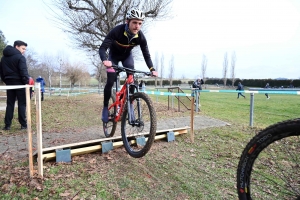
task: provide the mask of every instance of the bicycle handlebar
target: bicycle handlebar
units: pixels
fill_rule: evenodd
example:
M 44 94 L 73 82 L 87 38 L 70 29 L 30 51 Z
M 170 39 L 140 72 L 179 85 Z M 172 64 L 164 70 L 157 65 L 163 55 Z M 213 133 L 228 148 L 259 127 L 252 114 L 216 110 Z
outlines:
M 111 67 L 120 72 L 123 71 L 123 72 L 138 73 L 142 73 L 148 76 L 150 76 L 153 74 L 150 72 L 141 71 L 129 68 L 122 67 L 118 65 L 114 65 L 114 63 Z

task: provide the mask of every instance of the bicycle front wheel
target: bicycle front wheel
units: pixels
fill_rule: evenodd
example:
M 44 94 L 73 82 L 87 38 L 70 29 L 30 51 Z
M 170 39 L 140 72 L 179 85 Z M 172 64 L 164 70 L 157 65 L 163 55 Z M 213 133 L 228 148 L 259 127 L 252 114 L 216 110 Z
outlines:
M 237 173 L 237 190 L 239 198 L 243 200 L 258 199 L 287 199 L 300 200 L 300 136 L 300 119 L 294 119 L 273 125 L 259 132 L 247 145 L 243 152 L 239 162 Z
M 128 110 L 127 105 L 123 113 L 121 125 L 121 130 L 123 143 L 126 150 L 131 156 L 136 158 L 143 157 L 150 149 L 154 141 L 156 133 L 157 122 L 156 121 L 156 114 L 151 100 L 149 96 L 144 93 L 136 92 L 138 93 L 134 93 L 130 100 L 130 113 L 132 121 L 130 125 L 128 118 Z
M 107 123 L 103 122 L 103 127 L 104 135 L 107 137 L 112 137 L 114 134 L 116 130 L 117 124 L 114 120 L 117 109 L 115 106 L 113 107 L 109 110 L 109 121 Z M 112 95 L 109 101 L 109 105 L 108 106 L 112 105 L 115 101 L 115 96 Z

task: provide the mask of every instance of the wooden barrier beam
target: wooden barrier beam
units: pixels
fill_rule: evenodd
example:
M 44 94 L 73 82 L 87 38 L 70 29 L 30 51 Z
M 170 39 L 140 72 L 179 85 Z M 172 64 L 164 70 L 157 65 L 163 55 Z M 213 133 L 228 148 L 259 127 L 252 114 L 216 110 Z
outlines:
M 115 148 L 123 146 L 123 142 L 121 136 L 116 137 L 99 139 L 76 143 L 63 145 L 43 149 L 42 152 L 41 160 L 46 161 L 52 160 L 56 158 L 56 155 L 55 150 L 58 149 L 70 148 L 71 150 L 71 155 L 73 156 L 85 154 L 100 151 L 102 147 L 101 147 L 100 143 L 104 141 L 117 140 L 113 142 L 113 147 Z M 155 136 L 155 140 L 159 140 L 167 137 L 167 132 L 172 131 L 174 132 L 174 135 L 178 135 L 183 134 L 188 132 L 189 127 L 185 127 L 181 128 L 169 129 L 157 131 L 157 135 Z M 34 156 L 38 156 L 38 155 L 37 151 L 36 153 L 35 151 Z M 135 139 L 130 142 L 135 143 Z
M 122 137 L 120 136 L 114 136 L 116 137 L 104 138 L 93 140 L 86 141 L 82 142 L 74 143 L 63 145 L 46 148 L 43 148 L 43 152 L 48 152 L 55 151 L 55 149 L 73 148 L 76 147 L 82 147 L 94 144 L 98 144 L 101 142 L 113 140 L 122 140 Z M 162 134 L 166 132 L 173 131 L 175 132 L 176 131 L 180 133 L 185 133 L 186 130 L 190 128 L 190 127 L 187 126 L 185 127 L 170 129 L 168 129 L 160 130 L 156 132 L 156 135 L 158 135 Z M 138 135 L 146 135 L 146 133 L 141 133 Z M 34 153 L 34 155 L 38 154 L 36 150 Z

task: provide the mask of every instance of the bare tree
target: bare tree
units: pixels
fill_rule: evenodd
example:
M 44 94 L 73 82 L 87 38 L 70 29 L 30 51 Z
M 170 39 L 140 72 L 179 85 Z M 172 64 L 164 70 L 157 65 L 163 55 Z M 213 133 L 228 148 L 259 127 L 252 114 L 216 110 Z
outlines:
M 52 76 L 55 70 L 57 62 L 54 57 L 55 56 L 50 55 L 46 53 L 42 56 L 42 67 L 45 71 L 47 79 L 46 82 L 48 82 L 49 90 L 52 86 Z
M 89 72 L 83 70 L 82 73 L 82 74 L 79 81 L 80 84 L 86 87 L 87 85 L 88 84 L 89 84 L 91 77 L 89 73 Z
M 55 58 L 55 59 L 57 63 L 55 66 L 56 75 L 57 73 L 59 77 L 59 84 L 60 92 L 61 94 L 62 82 L 62 76 L 66 73 L 65 64 L 69 62 L 68 57 L 65 53 L 61 51 L 62 52 L 58 52 Z
M 52 0 L 52 5 L 60 11 L 56 12 L 49 6 L 55 21 L 62 30 L 67 33 L 78 47 L 92 51 L 98 50 L 104 38 L 112 28 L 121 23 L 125 23 L 127 11 L 133 7 L 137 7 L 143 10 L 146 17 L 145 26 L 150 25 L 146 22 L 165 19 L 169 16 L 172 0 L 105 0 L 107 1 L 101 0 Z
M 175 71 L 174 62 L 174 57 L 173 54 L 169 63 L 169 78 L 170 86 L 172 86 L 172 82 L 174 77 L 174 69 Z
M 226 87 L 227 78 L 228 68 L 228 62 L 227 51 L 224 55 L 223 68 L 223 77 L 224 87 Z
M 106 68 L 102 63 L 101 61 L 100 63 L 100 59 L 98 55 L 97 57 L 96 55 L 92 57 L 91 56 L 91 60 L 90 58 L 92 64 L 95 68 L 94 70 L 96 78 L 98 82 L 98 89 L 102 88 L 101 87 L 101 85 L 104 81 L 105 83 L 107 78 Z
M 33 49 L 28 48 L 24 56 L 26 58 L 26 62 L 28 70 L 29 75 L 34 79 L 38 77 L 41 72 L 39 62 L 37 54 Z
M 1 59 L 3 55 L 3 51 L 6 46 L 8 42 L 7 40 L 6 42 L 6 39 L 2 31 L 0 29 L 0 59 Z
M 163 52 L 161 56 L 160 69 L 160 78 L 161 76 L 160 81 L 160 87 L 164 86 L 163 85 L 163 81 L 164 71 L 164 56 Z
M 75 83 L 79 82 L 86 78 L 86 74 L 89 73 L 86 71 L 86 67 L 81 63 L 75 63 L 73 64 L 67 63 L 65 64 L 66 70 L 66 75 L 70 82 L 72 90 L 74 87 Z
M 236 79 L 235 74 L 235 69 L 236 59 L 236 55 L 234 51 L 231 57 L 231 73 L 232 87 L 234 87 L 234 83 Z
M 206 77 L 205 79 L 206 75 L 207 63 L 207 58 L 204 54 L 202 57 L 201 69 L 202 73 L 202 78 L 205 85 Z
M 155 62 L 154 60 L 155 64 L 154 65 L 156 69 L 155 69 L 158 73 L 159 69 L 159 57 L 158 52 L 156 52 L 155 57 Z M 155 77 L 155 87 L 157 87 L 157 78 L 159 77 Z

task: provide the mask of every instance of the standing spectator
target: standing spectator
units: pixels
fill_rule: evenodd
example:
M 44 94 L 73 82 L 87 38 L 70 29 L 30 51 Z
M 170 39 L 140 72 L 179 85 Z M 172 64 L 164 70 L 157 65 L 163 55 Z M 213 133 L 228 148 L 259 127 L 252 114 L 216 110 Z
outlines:
M 267 83 L 265 87 L 265 89 L 266 89 L 270 88 L 269 83 Z M 266 95 L 267 99 L 270 99 L 270 97 L 267 92 L 266 94 L 265 92 L 265 97 Z
M 193 83 L 192 87 L 197 90 L 202 90 L 202 84 L 204 84 L 203 80 L 199 77 L 193 82 Z M 196 91 L 197 92 L 199 93 L 198 98 L 199 107 L 201 106 L 200 103 L 200 92 L 198 91 Z M 195 91 L 194 89 L 193 94 L 194 96 L 195 92 Z M 194 103 L 196 106 L 196 100 L 195 98 L 195 103 Z
M 241 83 L 240 81 L 238 84 L 238 86 L 236 90 L 243 91 L 244 89 L 242 84 Z M 239 98 L 239 96 L 244 96 L 242 97 L 247 98 L 240 92 L 239 91 L 237 98 L 238 100 Z
M 37 83 L 40 83 L 41 93 L 41 101 L 45 100 L 44 99 L 44 95 L 45 89 L 44 90 L 45 82 L 44 80 L 40 75 L 36 80 Z
M 29 85 L 32 85 L 32 87 L 30 87 L 30 100 L 32 98 L 34 91 L 34 81 L 32 77 L 29 77 Z
M 146 85 L 145 87 L 145 81 L 143 81 L 142 84 L 142 91 L 146 91 L 145 90 Z
M 29 76 L 26 63 L 26 58 L 22 55 L 26 52 L 27 43 L 18 40 L 14 42 L 13 48 L 11 45 L 6 46 L 3 52 L 3 56 L 0 63 L 0 70 L 1 78 L 6 85 L 24 85 L 29 83 Z M 18 101 L 18 120 L 21 125 L 21 129 L 27 129 L 26 112 L 26 97 L 25 88 L 21 88 L 19 89 L 9 89 L 6 91 L 7 97 L 7 104 L 5 116 L 5 126 L 2 130 L 10 130 L 11 125 L 13 117 L 14 110 L 16 98 Z
M 139 84 L 139 89 L 142 90 L 143 80 L 141 80 Z
M 139 85 L 139 89 L 142 91 L 145 91 L 145 81 L 141 80 Z

